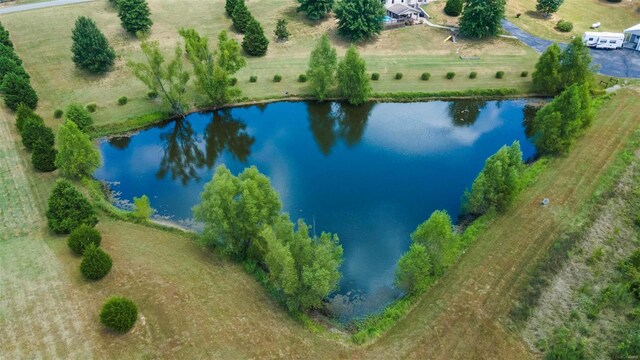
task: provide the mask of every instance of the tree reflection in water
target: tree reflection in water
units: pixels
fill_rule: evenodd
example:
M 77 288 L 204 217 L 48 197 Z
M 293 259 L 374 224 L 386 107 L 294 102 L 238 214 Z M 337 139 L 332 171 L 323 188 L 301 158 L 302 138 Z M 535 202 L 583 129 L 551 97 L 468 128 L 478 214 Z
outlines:
M 476 100 L 457 100 L 459 101 L 454 101 L 449 104 L 449 113 L 455 126 L 471 126 L 477 121 L 482 109 L 486 106 L 486 101 Z
M 160 139 L 164 142 L 164 154 L 160 164 L 160 168 L 156 175 L 160 180 L 170 174 L 173 180 L 179 179 L 185 186 L 192 180 L 199 180 L 199 170 L 205 167 L 210 168 L 214 166 L 221 153 L 226 149 L 233 157 L 242 162 L 246 162 L 255 139 L 246 133 L 246 125 L 232 118 L 230 110 L 221 110 L 211 113 L 212 118 L 206 128 L 202 138 L 196 133 L 190 121 L 184 118 L 176 120 L 172 129 L 160 135 Z
M 370 102 L 360 106 L 352 106 L 347 104 L 324 102 L 322 103 L 308 103 L 307 108 L 309 116 L 310 128 L 321 152 L 325 155 L 329 155 L 332 149 L 340 138 L 350 147 L 355 145 L 360 142 L 364 133 L 371 111 L 375 104 Z
M 126 149 L 129 145 L 131 141 L 131 137 L 129 136 L 115 136 L 108 139 L 109 144 L 110 144 L 114 147 L 120 150 L 122 150 Z

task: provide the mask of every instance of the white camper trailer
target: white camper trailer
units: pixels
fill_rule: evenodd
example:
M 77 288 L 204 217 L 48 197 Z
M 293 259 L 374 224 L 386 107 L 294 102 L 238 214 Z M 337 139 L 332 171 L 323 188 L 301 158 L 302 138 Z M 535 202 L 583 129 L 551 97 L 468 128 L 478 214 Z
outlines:
M 585 32 L 582 38 L 583 43 L 587 46 L 599 49 L 618 49 L 622 48 L 624 41 L 624 34 L 620 33 L 598 32 Z

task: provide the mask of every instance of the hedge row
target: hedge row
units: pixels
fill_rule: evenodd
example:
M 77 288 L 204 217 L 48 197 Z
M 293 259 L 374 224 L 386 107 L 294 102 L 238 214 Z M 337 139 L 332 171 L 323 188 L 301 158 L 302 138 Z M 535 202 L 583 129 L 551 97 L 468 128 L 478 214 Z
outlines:
M 5 105 L 13 111 L 17 111 L 19 105 L 22 104 L 31 109 L 37 108 L 38 97 L 30 82 L 30 77 L 24 68 L 21 59 L 16 53 L 8 32 L 0 22 L 0 92 L 3 96 Z

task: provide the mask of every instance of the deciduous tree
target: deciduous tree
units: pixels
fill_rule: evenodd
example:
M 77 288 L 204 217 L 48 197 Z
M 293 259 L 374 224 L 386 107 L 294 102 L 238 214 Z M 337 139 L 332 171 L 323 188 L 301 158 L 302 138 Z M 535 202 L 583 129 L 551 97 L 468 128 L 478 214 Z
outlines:
M 151 12 L 146 0 L 118 0 L 118 14 L 120 18 L 122 27 L 129 33 L 134 35 L 139 32 L 145 33 L 150 29 L 153 24 L 151 17 Z
M 425 247 L 431 262 L 433 275 L 441 275 L 448 266 L 452 263 L 457 247 L 457 236 L 453 231 L 453 227 L 451 219 L 447 212 L 439 210 L 432 213 L 428 220 L 421 224 L 417 228 L 411 235 L 412 241 Z
M 74 103 L 68 105 L 65 112 L 65 119 L 71 121 L 75 123 L 79 129 L 83 130 L 92 125 L 93 124 L 93 120 L 89 112 L 85 107 L 80 104 Z
M 309 62 L 309 67 L 307 73 L 310 85 L 317 99 L 323 101 L 326 97 L 336 81 L 337 59 L 336 49 L 332 47 L 328 35 L 323 35 L 311 54 Z
M 466 37 L 480 39 L 485 37 L 498 35 L 500 28 L 501 21 L 504 17 L 505 9 L 505 0 L 467 0 L 460 22 L 460 34 Z
M 565 89 L 574 84 L 578 84 L 589 83 L 593 76 L 591 69 L 591 63 L 592 59 L 587 46 L 583 44 L 580 37 L 577 37 L 572 40 L 564 51 L 560 54 L 560 70 L 563 83 L 562 89 Z
M 325 17 L 332 9 L 334 5 L 334 0 L 297 0 L 300 5 L 297 9 L 298 12 L 304 12 L 307 17 L 311 20 L 319 20 Z
M 151 207 L 149 198 L 145 195 L 143 195 L 139 198 L 135 197 L 133 199 L 134 205 L 133 212 L 133 216 L 141 220 L 147 220 L 154 213 L 154 209 Z
M 548 18 L 553 13 L 557 12 L 560 6 L 563 4 L 564 0 L 537 0 L 536 10 L 544 14 L 544 16 Z
M 115 52 L 109 44 L 106 38 L 98 28 L 94 21 L 87 17 L 82 16 L 77 19 L 73 30 L 72 37 L 73 42 L 72 46 L 73 60 L 77 67 L 90 73 L 103 73 L 109 70 L 113 65 L 115 58 Z
M 67 120 L 60 128 L 58 132 L 58 143 L 59 151 L 56 158 L 55 164 L 59 168 L 62 175 L 69 178 L 81 178 L 87 176 L 91 176 L 96 169 L 101 165 L 100 156 L 88 137 L 80 130 L 74 122 Z
M 533 86 L 535 91 L 544 94 L 555 94 L 562 88 L 562 81 L 560 65 L 560 58 L 561 50 L 559 46 L 555 43 L 548 47 L 540 57 L 535 67 L 535 70 L 532 75 Z
M 360 56 L 356 48 L 352 44 L 347 51 L 344 59 L 338 64 L 337 75 L 338 86 L 341 93 L 351 105 L 360 105 L 367 101 L 371 92 L 371 87 L 369 78 L 366 72 L 366 63 Z
M 432 270 L 429 255 L 426 249 L 423 245 L 417 243 L 413 243 L 408 251 L 399 259 L 395 274 L 395 284 L 401 289 L 408 293 L 418 293 L 424 290 L 431 278 Z
M 335 11 L 336 18 L 338 19 L 338 33 L 353 42 L 358 42 L 370 39 L 379 34 L 382 30 L 383 26 L 382 22 L 385 14 L 385 9 L 380 0 L 340 0 L 337 4 Z

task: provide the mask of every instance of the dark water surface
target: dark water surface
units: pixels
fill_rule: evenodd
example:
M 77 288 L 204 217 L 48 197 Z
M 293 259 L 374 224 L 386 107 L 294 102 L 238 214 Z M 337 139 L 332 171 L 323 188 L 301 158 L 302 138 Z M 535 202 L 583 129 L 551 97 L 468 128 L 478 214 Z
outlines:
M 396 262 L 409 246 L 411 232 L 435 210 L 446 209 L 454 220 L 458 216 L 463 193 L 481 169 L 485 160 L 502 146 L 519 139 L 525 158 L 533 156 L 536 150 L 525 135 L 523 110 L 527 100 L 474 101 L 368 104 L 357 108 L 335 103 L 282 103 L 237 108 L 209 113 L 189 115 L 186 119 L 151 128 L 129 137 L 118 137 L 102 141 L 100 145 L 104 163 L 94 176 L 111 184 L 118 198 L 116 204 L 125 207 L 135 196 L 148 195 L 158 215 L 185 225 L 191 225 L 191 208 L 197 203 L 204 184 L 211 179 L 215 166 L 225 164 L 236 174 L 253 164 L 271 179 L 292 219 L 303 218 L 317 230 L 337 233 L 344 248 L 343 278 L 340 291 L 332 304 L 333 310 L 344 318 L 375 312 L 400 294 L 392 285 Z

